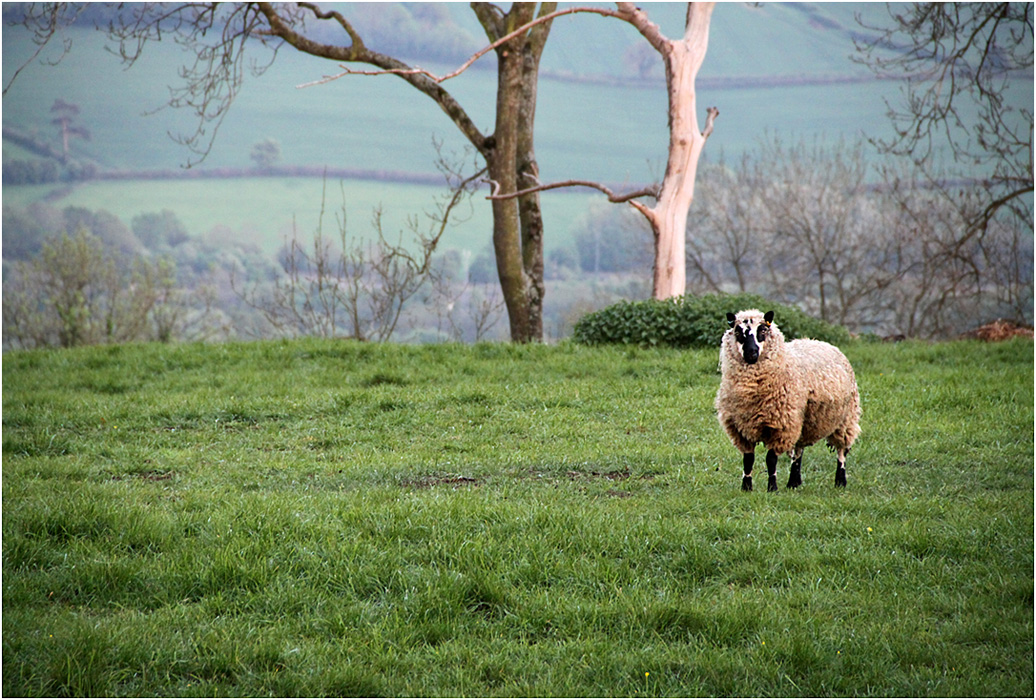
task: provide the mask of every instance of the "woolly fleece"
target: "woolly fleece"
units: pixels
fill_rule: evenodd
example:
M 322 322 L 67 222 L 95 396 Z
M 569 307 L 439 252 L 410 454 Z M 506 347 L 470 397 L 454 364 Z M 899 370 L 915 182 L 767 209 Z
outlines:
M 838 348 L 822 341 L 803 339 L 786 342 L 776 323 L 770 323 L 766 339 L 761 344 L 759 359 L 755 364 L 748 364 L 743 359 L 732 328 L 723 335 L 720 354 L 722 377 L 715 404 L 719 421 L 736 448 L 743 453 L 753 452 L 759 441 L 779 455 L 809 446 L 823 439 L 843 457 L 860 434 L 861 406 L 853 369 L 845 356 Z M 748 320 L 754 329 L 765 324 L 762 312 L 752 309 L 736 313 L 735 325 Z

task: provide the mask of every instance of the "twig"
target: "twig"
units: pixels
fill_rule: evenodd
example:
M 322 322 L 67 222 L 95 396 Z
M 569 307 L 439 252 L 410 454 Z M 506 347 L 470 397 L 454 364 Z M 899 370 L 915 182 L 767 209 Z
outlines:
M 425 257 L 422 265 L 418 266 L 418 271 L 421 275 L 427 272 L 431 263 L 431 254 L 437 246 L 448 225 L 450 214 L 461 200 L 469 185 L 485 173 L 488 167 L 484 167 L 471 176 L 463 180 L 456 188 L 448 204 L 443 211 L 438 231 L 432 238 L 423 240 L 422 245 L 425 251 Z
M 719 115 L 719 111 L 717 107 L 709 107 L 707 110 L 707 116 L 705 126 L 702 132 L 703 139 L 707 140 L 713 131 L 715 118 Z

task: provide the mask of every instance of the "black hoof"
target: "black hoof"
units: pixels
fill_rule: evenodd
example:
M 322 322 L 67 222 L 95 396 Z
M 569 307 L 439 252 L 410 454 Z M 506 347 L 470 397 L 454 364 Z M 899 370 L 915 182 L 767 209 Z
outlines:
M 801 486 L 801 480 L 796 481 L 794 480 L 789 480 L 785 488 L 795 489 Z
M 777 483 L 776 478 L 771 476 L 769 477 L 767 490 L 769 492 L 778 492 L 778 487 Z
M 836 472 L 835 486 L 838 487 L 845 488 L 847 485 L 846 471 L 843 467 Z
M 753 490 L 752 481 L 752 476 L 744 476 L 743 478 L 741 487 L 742 491 L 747 491 L 749 492 Z

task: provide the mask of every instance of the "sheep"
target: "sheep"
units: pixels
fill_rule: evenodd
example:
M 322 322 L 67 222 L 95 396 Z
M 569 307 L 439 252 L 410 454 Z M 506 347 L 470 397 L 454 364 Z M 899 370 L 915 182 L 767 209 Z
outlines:
M 786 342 L 774 319 L 774 313 L 751 309 L 726 315 L 730 328 L 723 335 L 720 352 L 721 380 L 715 403 L 718 420 L 734 445 L 743 455 L 742 489 L 751 492 L 755 445 L 762 442 L 767 449 L 768 491 L 777 491 L 776 470 L 778 455 L 790 453 L 792 461 L 787 489 L 801 486 L 801 462 L 804 448 L 824 439 L 837 454 L 836 488 L 847 486 L 845 459 L 860 432 L 861 405 L 854 373 L 848 360 L 838 348 L 822 341 L 803 339 Z

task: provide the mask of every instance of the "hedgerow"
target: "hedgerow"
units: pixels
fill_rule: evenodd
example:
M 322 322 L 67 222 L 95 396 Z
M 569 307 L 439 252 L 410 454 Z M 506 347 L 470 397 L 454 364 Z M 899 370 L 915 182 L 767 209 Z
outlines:
M 758 294 L 729 294 L 687 295 L 666 300 L 623 301 L 582 317 L 575 325 L 573 337 L 576 342 L 587 345 L 623 344 L 685 348 L 694 347 L 716 347 L 727 327 L 726 313 L 749 308 L 775 311 L 776 321 L 787 339 L 806 337 L 837 344 L 845 343 L 851 338 L 847 329 L 815 318 L 795 307 L 771 302 Z

